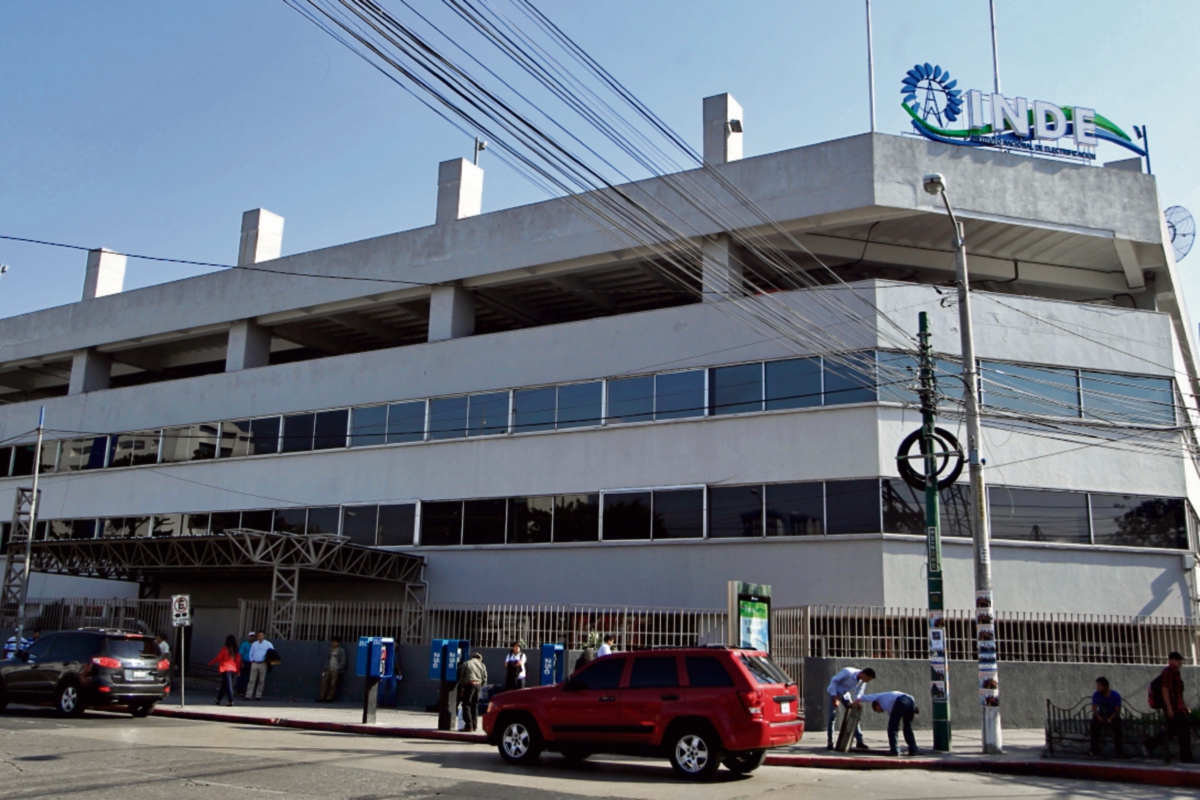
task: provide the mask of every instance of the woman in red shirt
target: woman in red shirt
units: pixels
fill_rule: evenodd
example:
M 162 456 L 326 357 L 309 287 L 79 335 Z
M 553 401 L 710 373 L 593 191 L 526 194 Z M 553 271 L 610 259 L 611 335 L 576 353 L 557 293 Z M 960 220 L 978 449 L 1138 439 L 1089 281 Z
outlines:
M 226 706 L 233 706 L 233 678 L 241 671 L 241 657 L 238 650 L 238 643 L 233 635 L 228 635 L 224 645 L 215 657 L 209 662 L 210 666 L 217 665 L 222 681 L 215 703 L 219 706 L 223 696 L 227 698 Z

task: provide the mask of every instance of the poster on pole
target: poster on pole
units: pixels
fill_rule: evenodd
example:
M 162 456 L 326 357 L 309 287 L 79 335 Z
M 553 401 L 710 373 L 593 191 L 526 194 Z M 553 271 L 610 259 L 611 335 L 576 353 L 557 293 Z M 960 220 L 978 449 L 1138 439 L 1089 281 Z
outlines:
M 999 696 L 996 630 L 992 591 L 976 591 L 975 614 L 977 637 L 980 702 L 981 706 L 995 708 L 999 706 Z

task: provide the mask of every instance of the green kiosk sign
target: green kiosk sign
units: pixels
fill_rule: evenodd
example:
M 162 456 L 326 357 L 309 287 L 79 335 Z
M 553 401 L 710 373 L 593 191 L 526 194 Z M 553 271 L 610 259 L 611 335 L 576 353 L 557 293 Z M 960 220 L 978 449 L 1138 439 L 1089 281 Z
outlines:
M 770 622 L 771 586 L 737 581 L 730 581 L 728 585 L 729 637 L 728 641 L 737 646 L 770 652 Z

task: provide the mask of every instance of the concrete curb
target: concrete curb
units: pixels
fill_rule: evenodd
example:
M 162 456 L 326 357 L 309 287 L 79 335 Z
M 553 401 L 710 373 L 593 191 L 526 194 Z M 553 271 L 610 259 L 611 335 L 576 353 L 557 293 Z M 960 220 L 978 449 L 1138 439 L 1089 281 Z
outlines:
M 766 765 L 847 770 L 883 770 L 912 769 L 951 772 L 972 772 L 1033 777 L 1075 779 L 1200 789 L 1200 770 L 1084 762 L 1022 761 L 988 761 L 980 759 L 949 760 L 933 758 L 854 757 L 791 755 L 773 755 L 766 758 Z M 152 712 L 154 716 L 354 734 L 484 744 L 487 738 L 482 734 L 413 728 L 304 720 L 265 716 L 246 716 L 159 706 Z
M 290 719 L 282 717 L 247 716 L 173 708 L 158 706 L 152 713 L 156 716 L 207 721 L 213 721 L 321 731 L 419 739 L 450 741 L 481 744 L 486 743 L 486 738 L 483 734 L 400 727 Z
M 804 756 L 779 755 L 766 757 L 766 765 L 851 770 L 872 770 L 913 769 L 952 772 L 980 772 L 993 774 L 1116 782 L 1175 787 L 1200 788 L 1200 770 L 1176 768 L 1110 764 L 1085 762 L 1021 761 L 1010 760 L 988 761 L 980 759 L 960 760 L 946 760 L 933 758 Z

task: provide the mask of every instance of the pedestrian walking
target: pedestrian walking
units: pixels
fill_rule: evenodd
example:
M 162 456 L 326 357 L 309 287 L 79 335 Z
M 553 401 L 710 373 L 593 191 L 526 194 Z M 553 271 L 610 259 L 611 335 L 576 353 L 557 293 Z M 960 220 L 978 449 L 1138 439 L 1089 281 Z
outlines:
M 602 643 L 597 652 L 597 657 L 601 657 L 609 655 L 614 652 L 616 637 L 612 633 L 604 635 Z
M 848 708 L 863 696 L 867 684 L 876 677 L 872 668 L 860 669 L 853 667 L 846 667 L 834 675 L 827 688 L 829 703 L 827 730 L 827 749 L 834 749 L 834 730 L 839 706 Z M 856 749 L 865 751 L 871 749 L 864 742 L 860 724 L 855 727 Z
M 487 671 L 481 654 L 476 652 L 459 667 L 459 696 L 462 706 L 462 713 L 465 731 L 476 731 L 478 726 L 478 711 L 481 687 L 487 683 Z
M 240 672 L 242 666 L 242 662 L 237 639 L 231 634 L 226 637 L 225 644 L 209 663 L 209 666 L 217 666 L 221 681 L 215 704 L 220 705 L 223 697 L 227 700 L 226 705 L 232 707 L 234 695 L 234 675 Z
M 11 658 L 16 657 L 17 653 L 27 651 L 40 637 L 40 630 L 34 630 L 32 637 L 22 637 L 19 646 L 15 634 L 7 639 L 4 645 L 4 652 L 5 658 Z
M 1179 751 L 1179 762 L 1192 764 L 1190 718 L 1190 710 L 1184 701 L 1184 685 L 1181 675 L 1183 656 L 1178 652 L 1172 651 L 1168 656 L 1168 665 L 1151 685 L 1150 705 L 1163 711 L 1166 717 L 1164 728 L 1160 733 L 1148 739 L 1143 743 L 1149 756 L 1161 745 L 1166 747 L 1171 736 L 1177 737 Z M 1156 692 L 1155 683 L 1159 686 Z
M 246 638 L 242 641 L 239 647 L 239 654 L 241 658 L 241 670 L 237 681 L 236 692 L 238 696 L 245 696 L 250 674 L 251 663 L 250 660 L 250 648 L 252 644 L 256 639 L 256 631 L 251 631 L 246 634 Z
M 165 658 L 170 658 L 170 647 L 164 636 L 160 634 L 156 634 L 155 639 L 160 655 Z
M 263 632 L 259 631 L 256 635 L 256 639 L 251 645 L 249 654 L 251 665 L 250 675 L 244 699 L 253 699 L 261 702 L 267 674 L 267 661 L 268 653 L 274 649 L 273 645 L 270 641 L 266 640 Z
M 869 703 L 876 713 L 888 713 L 889 717 L 887 732 L 889 745 L 889 755 L 898 756 L 897 731 L 902 725 L 908 756 L 920 755 L 912 728 L 913 716 L 918 713 L 914 697 L 910 695 L 897 691 L 863 695 L 859 702 Z
M 1100 743 L 1103 731 L 1108 728 L 1112 734 L 1116 757 L 1120 758 L 1122 754 L 1122 740 L 1121 717 L 1122 699 L 1120 694 L 1111 688 L 1109 680 L 1102 676 L 1095 679 L 1096 689 L 1092 698 L 1093 719 L 1091 721 L 1091 755 L 1101 756 Z
M 326 663 L 321 675 L 319 693 L 316 702 L 331 702 L 335 700 L 339 682 L 345 670 L 347 659 L 345 651 L 341 646 L 339 641 L 336 637 L 331 639 L 331 647 L 326 659 Z
M 509 691 L 525 688 L 526 674 L 526 656 L 522 651 L 522 642 L 514 641 L 511 646 L 511 652 L 506 655 L 505 662 L 506 671 L 505 690 Z

